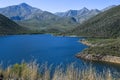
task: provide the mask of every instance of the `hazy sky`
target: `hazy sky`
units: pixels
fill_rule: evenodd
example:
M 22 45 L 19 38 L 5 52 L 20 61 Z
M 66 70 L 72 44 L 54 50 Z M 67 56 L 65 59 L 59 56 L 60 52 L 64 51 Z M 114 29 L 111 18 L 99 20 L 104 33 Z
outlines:
M 74 9 L 78 10 L 84 7 L 87 7 L 89 9 L 93 9 L 97 8 L 98 9 L 102 9 L 108 6 L 113 5 L 118 5 L 120 4 L 120 0 L 0 0 L 0 8 L 12 5 L 16 5 L 24 2 L 25 3 L 26 3 L 34 7 L 36 7 L 43 10 L 53 12 L 59 12 L 66 11 L 70 9 Z

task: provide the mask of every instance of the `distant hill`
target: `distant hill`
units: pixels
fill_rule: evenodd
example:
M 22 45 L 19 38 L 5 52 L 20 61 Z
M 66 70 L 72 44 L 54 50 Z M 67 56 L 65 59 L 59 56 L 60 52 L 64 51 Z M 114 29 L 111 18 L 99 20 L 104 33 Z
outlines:
M 104 13 L 101 13 L 96 16 L 95 16 L 87 21 L 86 21 L 82 24 L 73 30 L 69 32 L 71 33 L 69 34 L 74 34 L 82 36 L 97 37 L 120 37 L 120 6 L 115 6 L 117 7 L 114 7 L 108 10 L 103 12 Z
M 6 17 L 0 14 L 0 35 L 14 34 L 18 34 L 24 31 L 25 29 L 17 24 Z
M 81 23 L 87 20 L 96 15 L 100 13 L 101 11 L 97 9 L 94 9 L 90 10 L 85 7 L 80 10 L 71 10 L 64 12 L 60 12 L 54 13 L 57 15 L 61 17 L 74 17 L 75 18 L 77 22 Z

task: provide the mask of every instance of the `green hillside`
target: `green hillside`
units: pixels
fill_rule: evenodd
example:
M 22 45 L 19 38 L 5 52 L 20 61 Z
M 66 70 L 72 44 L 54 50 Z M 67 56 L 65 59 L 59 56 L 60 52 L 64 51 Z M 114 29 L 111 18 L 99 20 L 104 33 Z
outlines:
M 25 29 L 17 24 L 6 17 L 0 14 L 0 35 L 14 34 L 18 34 L 24 31 Z
M 92 44 L 93 46 L 94 44 L 94 47 L 90 47 L 88 48 L 83 51 L 84 55 L 85 53 L 89 54 L 87 53 L 97 55 L 101 55 L 106 56 L 104 55 L 118 56 L 120 57 L 120 38 L 116 39 L 87 39 L 87 42 Z
M 85 22 L 73 30 L 69 32 L 71 33 L 68 34 L 73 34 L 81 36 L 94 37 L 120 37 L 120 6 L 116 6 L 118 7 L 115 7 L 102 13 L 101 13 Z
M 46 12 L 44 12 L 40 14 L 38 13 L 37 15 L 36 13 L 32 15 L 29 16 L 30 19 L 27 20 L 17 21 L 18 24 L 25 27 L 31 29 L 29 30 L 34 30 L 41 31 L 41 30 L 48 33 L 50 32 L 54 33 L 52 32 L 63 32 L 69 30 L 71 30 L 77 26 L 77 23 L 75 19 L 73 18 L 61 18 L 51 13 L 44 11 Z

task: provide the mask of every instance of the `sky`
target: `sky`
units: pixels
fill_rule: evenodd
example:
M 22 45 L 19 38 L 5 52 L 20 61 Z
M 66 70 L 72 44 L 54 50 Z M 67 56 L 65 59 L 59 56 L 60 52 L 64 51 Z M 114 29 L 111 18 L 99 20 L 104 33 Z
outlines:
M 0 0 L 0 8 L 7 7 L 5 6 L 17 5 L 21 3 L 26 3 L 32 6 L 40 9 L 45 11 L 49 11 L 54 13 L 55 12 L 63 12 L 71 9 L 74 10 L 78 10 L 83 8 L 84 7 L 88 8 L 89 9 L 98 9 L 100 10 L 111 5 L 120 5 L 120 0 Z

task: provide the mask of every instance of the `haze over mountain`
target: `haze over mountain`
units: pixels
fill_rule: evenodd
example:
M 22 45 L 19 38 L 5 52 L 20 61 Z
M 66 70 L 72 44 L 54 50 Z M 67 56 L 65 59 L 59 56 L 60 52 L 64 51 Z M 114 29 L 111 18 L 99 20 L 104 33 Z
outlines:
M 82 36 L 97 37 L 120 37 L 120 6 L 115 6 L 117 7 L 114 7 L 108 10 L 103 12 L 104 13 L 101 13 L 96 16 L 95 16 L 87 21 L 86 21 L 78 27 L 71 31 L 70 33 L 73 34 Z

